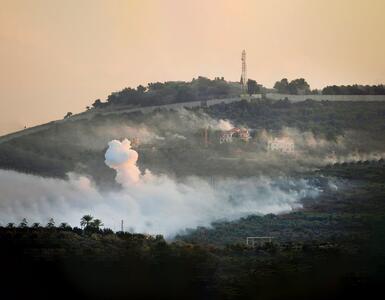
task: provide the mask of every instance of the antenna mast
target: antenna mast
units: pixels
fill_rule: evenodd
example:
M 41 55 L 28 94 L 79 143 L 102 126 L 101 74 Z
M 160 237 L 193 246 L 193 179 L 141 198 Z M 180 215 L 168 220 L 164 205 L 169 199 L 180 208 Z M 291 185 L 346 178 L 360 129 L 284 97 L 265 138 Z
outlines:
M 247 74 L 246 57 L 246 51 L 244 50 L 243 49 L 241 58 L 242 62 L 242 73 L 241 78 L 242 90 L 242 94 L 246 94 L 247 92 Z

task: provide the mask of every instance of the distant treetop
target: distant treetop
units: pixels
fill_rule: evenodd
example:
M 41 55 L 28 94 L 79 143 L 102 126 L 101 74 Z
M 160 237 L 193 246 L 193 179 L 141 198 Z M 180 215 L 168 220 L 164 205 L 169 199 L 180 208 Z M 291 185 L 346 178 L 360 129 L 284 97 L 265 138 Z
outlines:
M 275 83 L 274 88 L 279 92 L 277 93 L 288 94 L 310 94 L 310 86 L 306 81 L 304 78 L 295 79 L 289 82 L 287 78 L 283 78 Z
M 139 85 L 136 89 L 128 87 L 118 92 L 115 92 L 108 96 L 107 101 L 103 102 L 99 99 L 95 100 L 92 106 L 96 108 L 102 108 L 109 105 L 140 106 L 146 106 L 159 105 L 191 101 L 197 101 L 215 98 L 224 98 L 239 95 L 241 88 L 239 83 L 226 81 L 223 77 L 217 77 L 213 80 L 201 76 L 189 82 L 179 81 L 174 81 L 149 83 L 146 87 Z
M 360 85 L 354 84 L 356 85 L 344 85 L 338 86 L 334 85 L 323 88 L 322 93 L 322 94 L 327 95 L 385 95 L 385 85 Z

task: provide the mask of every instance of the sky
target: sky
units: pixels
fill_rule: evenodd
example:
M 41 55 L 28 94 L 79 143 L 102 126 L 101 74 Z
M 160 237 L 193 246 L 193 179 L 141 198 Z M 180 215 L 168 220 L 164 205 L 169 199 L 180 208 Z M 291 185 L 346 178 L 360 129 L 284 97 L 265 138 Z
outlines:
M 61 118 L 68 112 L 78 113 L 99 98 L 103 100 L 112 92 L 150 82 L 174 80 L 190 80 L 199 76 L 215 77 L 224 76 L 226 80 L 239 81 L 241 71 L 241 52 L 244 48 L 247 53 L 248 77 L 268 87 L 272 87 L 276 81 L 284 77 L 291 79 L 304 77 L 314 89 L 333 84 L 374 84 L 385 83 L 385 0 L 151 0 L 0 0 L 0 135 Z

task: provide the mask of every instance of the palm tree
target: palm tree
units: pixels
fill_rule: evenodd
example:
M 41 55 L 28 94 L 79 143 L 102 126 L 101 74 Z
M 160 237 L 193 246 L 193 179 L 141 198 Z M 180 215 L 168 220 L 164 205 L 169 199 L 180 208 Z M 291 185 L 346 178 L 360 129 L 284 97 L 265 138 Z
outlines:
M 93 219 L 94 218 L 90 215 L 84 215 L 81 219 L 80 224 L 82 228 L 87 228 L 90 224 Z
M 104 226 L 104 225 L 100 219 L 96 219 L 92 221 L 91 226 L 97 229 L 98 229 L 103 226 Z

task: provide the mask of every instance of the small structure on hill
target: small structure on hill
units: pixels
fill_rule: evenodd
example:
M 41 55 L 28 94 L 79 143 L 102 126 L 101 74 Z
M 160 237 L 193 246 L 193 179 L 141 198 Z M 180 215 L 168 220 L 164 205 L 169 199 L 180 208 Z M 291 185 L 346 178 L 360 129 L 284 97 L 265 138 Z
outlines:
M 267 143 L 267 150 L 270 151 L 275 151 L 288 154 L 292 154 L 296 151 L 295 150 L 294 140 L 290 138 L 286 137 L 279 138 L 275 137 L 276 138 L 269 139 Z
M 220 144 L 225 143 L 232 143 L 233 139 L 233 137 L 237 137 L 241 140 L 245 142 L 248 142 L 250 139 L 251 138 L 248 129 L 244 128 L 232 128 L 232 129 L 221 133 L 219 140 Z
M 274 238 L 270 236 L 266 236 L 262 237 L 247 237 L 246 240 L 246 245 L 249 246 L 254 247 L 258 246 L 262 246 L 268 243 L 271 243 Z

